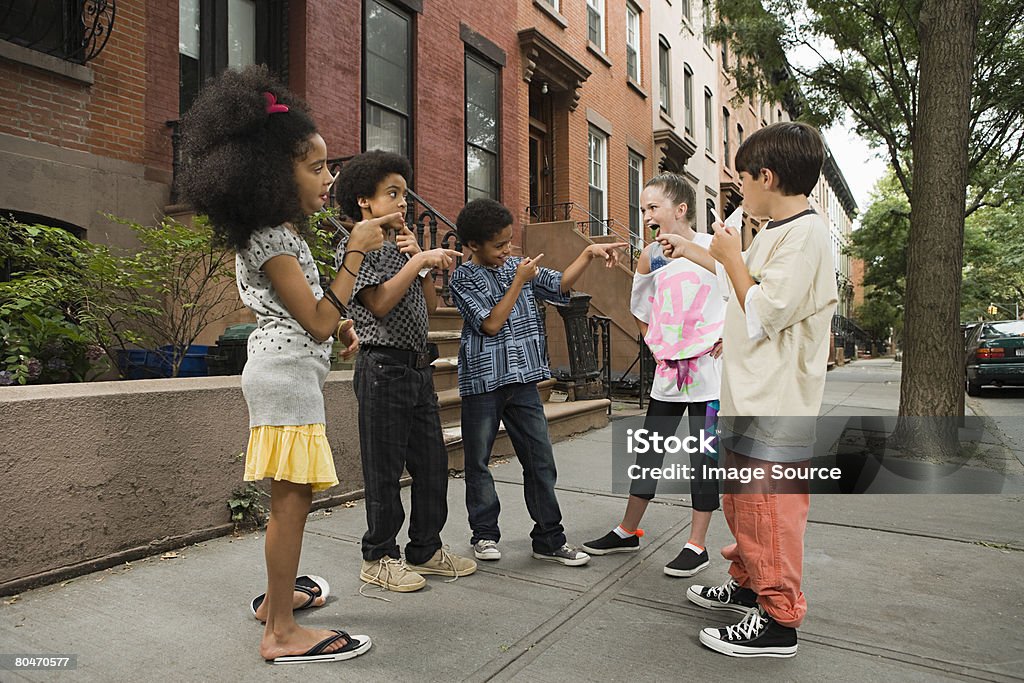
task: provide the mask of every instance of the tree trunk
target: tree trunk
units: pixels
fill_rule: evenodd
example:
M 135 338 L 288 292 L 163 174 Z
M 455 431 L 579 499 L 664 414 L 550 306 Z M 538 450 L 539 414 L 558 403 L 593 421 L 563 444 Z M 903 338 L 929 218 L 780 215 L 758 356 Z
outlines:
M 937 456 L 951 457 L 955 449 L 958 419 L 964 414 L 964 351 L 959 321 L 963 252 L 964 215 L 968 165 L 970 96 L 979 8 L 978 0 L 924 0 L 919 21 L 920 59 L 920 96 L 912 148 L 913 166 L 910 228 L 908 238 L 903 370 L 899 413 L 901 417 L 934 416 L 932 420 L 902 419 L 896 437 L 901 445 L 922 448 Z

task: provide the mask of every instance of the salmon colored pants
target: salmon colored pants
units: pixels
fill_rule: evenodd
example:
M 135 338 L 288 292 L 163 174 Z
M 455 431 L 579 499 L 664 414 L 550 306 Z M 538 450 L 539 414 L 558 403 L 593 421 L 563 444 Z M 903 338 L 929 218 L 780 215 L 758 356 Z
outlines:
M 770 476 L 772 463 L 727 452 L 727 466 L 761 467 L 768 475 L 765 480 L 726 486 L 721 507 L 736 542 L 722 549 L 722 556 L 730 562 L 729 573 L 738 584 L 758 594 L 758 602 L 773 619 L 787 627 L 799 627 L 807 611 L 806 598 L 801 590 L 804 537 L 809 509 L 809 494 L 806 484 L 772 480 Z M 806 463 L 785 463 L 786 467 L 806 465 Z

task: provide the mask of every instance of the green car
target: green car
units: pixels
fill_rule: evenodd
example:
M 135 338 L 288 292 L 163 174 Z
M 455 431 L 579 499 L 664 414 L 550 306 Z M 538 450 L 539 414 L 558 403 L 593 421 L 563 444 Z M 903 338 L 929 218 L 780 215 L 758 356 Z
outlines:
M 966 343 L 966 391 L 969 396 L 979 396 L 984 385 L 1003 386 L 1024 386 L 1024 320 L 1001 321 L 985 322 L 977 325 L 969 334 Z

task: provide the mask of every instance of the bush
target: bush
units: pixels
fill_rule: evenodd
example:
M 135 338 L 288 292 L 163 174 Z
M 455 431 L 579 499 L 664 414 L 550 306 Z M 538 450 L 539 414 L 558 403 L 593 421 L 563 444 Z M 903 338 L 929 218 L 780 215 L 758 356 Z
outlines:
M 87 259 L 88 245 L 61 228 L 37 225 L 26 225 L 0 217 L 0 262 L 4 267 L 4 277 L 0 279 L 0 385 L 53 383 L 90 380 L 106 370 L 106 365 L 98 362 L 103 356 L 102 349 L 78 317 L 83 259 Z
M 86 268 L 81 319 L 114 362 L 118 352 L 141 346 L 150 349 L 166 346 L 171 349 L 163 354 L 173 377 L 177 377 L 187 350 L 207 326 L 242 308 L 235 285 L 233 253 L 216 246 L 212 231 L 204 219 L 198 216 L 191 227 L 168 217 L 155 226 L 146 226 L 108 216 L 132 229 L 142 246 L 133 253 L 116 253 L 106 246 L 92 245 Z

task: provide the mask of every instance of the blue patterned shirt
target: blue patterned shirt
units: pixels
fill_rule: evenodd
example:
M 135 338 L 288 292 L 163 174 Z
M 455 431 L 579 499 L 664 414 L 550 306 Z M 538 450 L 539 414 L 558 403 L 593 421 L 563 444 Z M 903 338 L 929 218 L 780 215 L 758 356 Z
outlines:
M 512 256 L 499 268 L 489 268 L 470 262 L 463 263 L 453 274 L 450 283 L 452 298 L 464 320 L 458 362 L 459 389 L 462 396 L 486 393 L 508 384 L 538 382 L 550 378 L 545 349 L 545 336 L 535 298 L 562 304 L 569 302 L 569 295 L 561 292 L 562 272 L 540 267 L 537 275 L 523 287 L 507 320 L 496 335 L 488 336 L 482 332 L 481 325 L 511 286 L 520 258 Z

